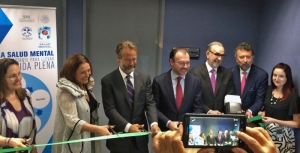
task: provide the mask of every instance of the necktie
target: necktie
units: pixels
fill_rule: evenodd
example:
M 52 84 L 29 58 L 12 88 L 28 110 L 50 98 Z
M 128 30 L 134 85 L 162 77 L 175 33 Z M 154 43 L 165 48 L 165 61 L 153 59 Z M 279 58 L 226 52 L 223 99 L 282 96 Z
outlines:
M 245 70 L 243 73 L 243 76 L 241 84 L 241 94 L 243 94 L 244 88 L 246 83 L 246 79 L 247 73 Z
M 215 85 L 216 85 L 215 72 L 214 74 L 215 70 L 213 68 L 211 71 L 211 74 L 212 72 L 210 80 L 211 82 L 213 93 L 215 93 Z
M 130 75 L 128 75 L 126 76 L 127 82 L 126 83 L 128 96 L 129 100 L 133 106 L 134 98 L 134 89 L 131 81 L 130 80 Z
M 178 110 L 180 110 L 181 104 L 182 106 L 183 95 L 182 88 L 180 82 L 182 78 L 181 77 L 177 77 L 176 93 L 176 105 Z

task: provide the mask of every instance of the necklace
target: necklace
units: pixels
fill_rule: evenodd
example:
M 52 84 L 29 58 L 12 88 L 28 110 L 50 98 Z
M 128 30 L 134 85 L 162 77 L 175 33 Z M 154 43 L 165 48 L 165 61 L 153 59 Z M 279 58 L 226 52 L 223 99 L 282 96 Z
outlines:
M 280 100 L 280 98 L 275 98 L 273 94 L 272 95 L 270 102 L 272 106 L 273 105 L 277 104 Z

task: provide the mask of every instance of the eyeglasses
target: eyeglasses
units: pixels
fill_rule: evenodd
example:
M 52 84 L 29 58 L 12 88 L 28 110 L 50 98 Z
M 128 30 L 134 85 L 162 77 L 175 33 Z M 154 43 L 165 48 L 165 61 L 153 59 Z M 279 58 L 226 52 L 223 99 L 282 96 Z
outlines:
M 223 58 L 227 55 L 223 54 L 221 54 L 213 52 L 209 50 L 209 52 L 210 52 L 216 56 L 218 59 L 219 57 Z
M 22 74 L 21 73 L 17 75 L 12 75 L 6 78 L 9 78 L 11 80 L 15 80 L 19 78 L 22 78 Z
M 184 66 L 185 65 L 189 66 L 190 64 L 190 62 L 186 62 L 180 61 L 178 62 L 177 62 L 180 66 Z

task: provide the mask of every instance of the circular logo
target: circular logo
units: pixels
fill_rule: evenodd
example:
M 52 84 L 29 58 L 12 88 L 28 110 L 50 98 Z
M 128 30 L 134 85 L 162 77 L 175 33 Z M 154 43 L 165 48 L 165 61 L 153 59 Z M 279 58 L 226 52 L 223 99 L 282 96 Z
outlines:
M 29 27 L 24 27 L 22 30 L 22 35 L 27 38 L 28 36 L 29 38 L 32 34 L 32 29 Z
M 31 95 L 32 102 L 35 115 L 36 122 L 37 132 L 40 132 L 47 124 L 51 116 L 53 104 L 51 93 L 49 89 L 43 81 L 33 75 L 25 73 L 22 73 L 22 77 L 25 79 L 22 79 L 22 87 L 24 87 L 30 91 Z
M 47 15 L 44 15 L 40 16 L 40 21 L 43 23 L 48 23 L 50 19 L 49 18 Z

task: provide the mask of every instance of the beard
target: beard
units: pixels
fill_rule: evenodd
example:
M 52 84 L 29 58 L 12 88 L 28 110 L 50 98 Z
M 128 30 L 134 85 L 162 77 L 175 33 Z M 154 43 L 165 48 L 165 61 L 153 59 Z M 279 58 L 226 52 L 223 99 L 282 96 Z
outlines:
M 125 66 L 121 64 L 120 66 L 123 71 L 127 74 L 128 74 L 135 70 L 135 66 L 131 67 L 127 66 Z
M 242 64 L 242 66 L 240 66 L 242 70 L 246 71 L 252 66 L 250 64 L 246 63 L 247 64 Z

